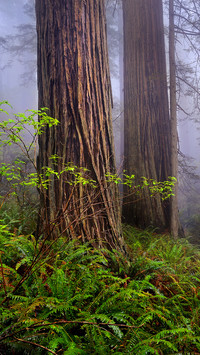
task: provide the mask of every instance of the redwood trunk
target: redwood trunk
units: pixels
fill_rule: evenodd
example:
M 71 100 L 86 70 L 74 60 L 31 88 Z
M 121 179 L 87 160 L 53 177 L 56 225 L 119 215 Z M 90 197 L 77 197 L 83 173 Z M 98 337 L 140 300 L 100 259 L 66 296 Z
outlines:
M 54 178 L 47 191 L 41 193 L 41 214 L 46 230 L 51 226 L 51 222 L 58 221 L 61 233 L 66 230 L 70 239 L 80 237 L 84 240 L 90 241 L 97 246 L 122 247 L 120 221 L 119 197 L 117 188 L 106 181 L 105 173 L 115 173 L 115 166 L 111 114 L 111 91 L 107 47 L 104 0 L 36 0 L 37 31 L 38 37 L 38 75 L 39 107 L 49 107 L 50 115 L 59 119 L 60 123 L 57 127 L 47 128 L 39 139 L 39 160 L 38 167 L 41 172 L 43 166 L 51 166 L 50 155 L 55 154 L 59 155 L 58 163 L 52 166 L 60 173 L 67 163 L 71 162 L 77 166 L 89 169 L 90 178 L 96 180 L 96 189 L 89 185 L 84 186 L 79 184 L 74 187 L 67 183 L 71 175 L 66 173 L 61 175 L 60 179 Z
M 136 179 L 136 184 L 140 183 L 141 176 L 159 181 L 166 181 L 171 174 L 170 159 L 170 126 L 167 87 L 164 36 L 163 23 L 162 0 L 126 0 L 123 2 L 124 20 L 124 115 L 124 131 L 125 142 L 124 146 L 125 168 L 126 172 L 130 175 L 135 173 Z M 152 198 L 147 188 L 141 196 L 133 195 L 124 198 L 123 214 L 126 222 L 142 227 L 154 226 L 162 229 L 169 228 L 170 224 L 169 207 L 169 202 L 163 202 L 159 195 Z M 128 195 L 131 191 L 126 189 L 125 193 Z

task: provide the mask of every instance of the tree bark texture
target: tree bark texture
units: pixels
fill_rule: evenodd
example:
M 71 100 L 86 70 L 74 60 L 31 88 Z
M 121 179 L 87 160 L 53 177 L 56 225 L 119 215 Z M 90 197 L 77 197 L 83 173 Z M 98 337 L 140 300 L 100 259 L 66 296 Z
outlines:
M 121 248 L 123 243 L 121 237 L 119 199 L 117 187 L 110 184 L 105 178 L 105 173 L 115 173 L 115 164 L 111 112 L 111 91 L 107 47 L 104 0 L 36 0 L 37 33 L 38 37 L 38 75 L 39 107 L 49 107 L 51 117 L 57 117 L 60 123 L 57 127 L 46 128 L 44 133 L 39 138 L 39 153 L 38 166 L 40 173 L 43 166 L 51 166 L 50 156 L 55 154 L 59 156 L 58 163 L 52 167 L 60 173 L 65 165 L 70 162 L 77 166 L 89 169 L 90 178 L 96 180 L 97 188 L 80 184 L 73 186 L 67 183 L 70 177 L 68 173 L 62 174 L 60 179 L 54 178 L 48 189 L 41 196 L 41 217 L 46 228 L 61 215 L 60 229 L 62 233 L 66 228 L 69 238 L 81 237 L 85 241 L 90 241 L 97 246 L 103 246 Z
M 140 178 L 144 176 L 149 179 L 154 179 L 158 181 L 165 181 L 171 176 L 170 155 L 170 127 L 166 72 L 166 68 L 162 4 L 162 0 L 123 0 L 124 26 L 124 138 L 124 164 L 126 172 L 130 175 L 135 173 L 136 179 L 136 185 L 140 182 Z M 126 188 L 124 200 L 123 215 L 126 222 L 134 224 L 140 227 L 146 227 L 150 226 L 157 227 L 161 229 L 169 228 L 170 224 L 170 219 L 169 202 L 163 202 L 160 196 L 150 197 L 150 193 L 148 189 L 144 189 L 141 197 L 133 194 Z

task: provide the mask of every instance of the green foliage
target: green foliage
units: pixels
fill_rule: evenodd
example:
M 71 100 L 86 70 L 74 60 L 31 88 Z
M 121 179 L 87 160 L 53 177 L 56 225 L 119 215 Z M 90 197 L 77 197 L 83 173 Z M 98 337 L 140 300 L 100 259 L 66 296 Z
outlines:
M 142 192 L 145 188 L 149 189 L 150 193 L 150 196 L 153 197 L 160 193 L 162 200 L 170 199 L 169 198 L 174 195 L 173 190 L 174 186 L 177 181 L 178 180 L 174 177 L 168 177 L 168 180 L 166 181 L 159 182 L 154 179 L 148 179 L 145 177 L 141 177 L 140 182 L 141 183 L 137 185 L 135 181 L 135 175 L 127 175 L 125 171 L 124 170 L 122 177 L 120 177 L 116 174 L 106 173 L 106 177 L 108 182 L 110 183 L 111 182 L 117 184 L 122 184 L 128 187 L 132 193 L 133 191 L 137 196 L 142 196 Z
M 200 352 L 200 280 L 199 276 L 200 266 L 200 253 L 185 240 L 174 241 L 167 235 L 157 235 L 149 231 L 141 231 L 128 226 L 124 226 L 124 233 L 130 249 L 131 258 L 127 259 L 117 251 L 95 250 L 88 245 L 79 245 L 78 241 L 67 243 L 62 237 L 53 243 L 37 240 L 33 237 L 17 236 L 11 233 L 4 224 L 0 226 L 0 250 L 4 251 L 1 255 L 1 271 L 0 342 L 7 352 L 18 354 L 46 354 L 50 353 L 59 354 L 150 354 L 192 354 Z
M 8 145 L 15 145 L 21 150 L 23 158 L 19 159 L 16 159 L 11 163 L 2 162 L 0 168 L 0 174 L 2 178 L 6 179 L 10 186 L 11 191 L 9 195 L 16 195 L 16 189 L 21 186 L 36 187 L 39 189 L 47 189 L 50 183 L 55 177 L 59 179 L 63 174 L 68 173 L 69 179 L 64 181 L 71 185 L 75 185 L 80 184 L 84 185 L 89 184 L 94 188 L 96 187 L 96 182 L 87 176 L 88 169 L 84 168 L 79 168 L 72 163 L 64 164 L 62 169 L 59 173 L 56 168 L 58 162 L 61 158 L 56 155 L 52 155 L 49 159 L 50 165 L 43 167 L 42 173 L 38 172 L 35 160 L 32 153 L 36 149 L 37 141 L 37 137 L 44 132 L 45 127 L 50 127 L 58 125 L 59 121 L 47 115 L 48 108 L 43 108 L 39 110 L 27 110 L 28 115 L 21 113 L 16 114 L 14 119 L 3 120 L 0 124 L 0 147 L 4 147 Z M 32 168 L 30 172 L 25 172 L 24 167 L 25 163 L 24 159 L 27 160 L 32 164 Z M 26 145 L 24 134 L 28 132 L 30 142 Z M 8 105 L 11 107 L 7 101 L 0 102 L 0 107 L 4 105 Z M 1 108 L 0 112 L 9 115 L 7 111 Z M 51 165 L 53 164 L 54 168 Z
M 24 113 L 15 114 L 15 118 L 4 120 L 0 123 L 0 146 L 11 145 L 17 145 L 21 150 L 26 159 L 30 161 L 34 170 L 26 174 L 23 173 L 23 165 L 26 163 L 21 159 L 16 159 L 11 163 L 1 163 L 0 172 L 0 176 L 5 177 L 8 182 L 12 182 L 12 189 L 15 190 L 16 186 L 20 185 L 27 186 L 33 186 L 39 189 L 47 189 L 50 182 L 55 176 L 58 180 L 65 173 L 70 173 L 71 178 L 65 182 L 69 184 L 80 184 L 84 185 L 89 184 L 95 189 L 97 182 L 85 175 L 89 171 L 85 168 L 74 166 L 72 162 L 63 165 L 63 169 L 59 172 L 55 169 L 58 161 L 62 158 L 55 155 L 50 156 L 48 161 L 53 163 L 53 165 L 45 166 L 42 173 L 38 172 L 36 164 L 31 154 L 37 142 L 37 137 L 44 132 L 45 127 L 57 126 L 59 123 L 58 119 L 50 117 L 47 113 L 49 108 L 43 108 L 39 110 L 27 110 L 27 115 Z M 158 182 L 153 179 L 141 178 L 141 183 L 136 186 L 134 175 L 129 176 L 124 171 L 123 178 L 120 178 L 117 174 L 113 174 L 106 172 L 105 177 L 109 183 L 123 184 L 134 190 L 139 195 L 144 188 L 149 188 L 152 197 L 159 193 L 164 201 L 172 195 L 173 195 L 173 187 L 176 181 L 175 177 L 169 177 L 168 181 Z M 9 115 L 7 111 L 1 108 L 2 105 L 12 106 L 6 101 L 2 101 L 0 104 L 0 112 Z M 28 132 L 30 140 L 30 142 L 27 146 L 23 134 Z
M 7 144 L 10 145 L 14 143 L 21 143 L 21 149 L 25 148 L 26 152 L 30 150 L 32 145 L 35 141 L 35 137 L 42 134 L 46 126 L 51 127 L 60 124 L 58 120 L 49 116 L 47 113 L 49 108 L 43 108 L 39 110 L 27 110 L 28 116 L 24 113 L 19 113 L 15 114 L 15 118 L 13 119 L 3 120 L 0 124 L 1 133 L 0 136 L 6 138 L 4 139 L 1 138 L 1 145 Z M 23 141 L 22 133 L 27 132 L 32 136 L 33 140 L 31 144 L 26 147 Z M 5 105 L 12 107 L 7 101 L 2 101 L 4 102 L 0 102 L 0 106 Z M 5 110 L 0 107 L 0 111 L 9 116 L 9 113 Z M 30 127 L 34 129 L 34 131 L 32 134 L 29 130 Z

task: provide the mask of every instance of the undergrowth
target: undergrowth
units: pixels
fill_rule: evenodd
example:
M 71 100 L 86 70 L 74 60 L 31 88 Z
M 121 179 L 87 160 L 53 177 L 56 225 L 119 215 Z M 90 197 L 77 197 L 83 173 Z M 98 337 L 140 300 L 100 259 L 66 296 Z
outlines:
M 26 236 L 13 233 L 1 221 L 0 230 L 0 248 L 1 252 L 0 269 L 1 288 L 0 293 L 0 354 L 7 354 L 103 354 L 200 354 L 200 254 L 197 248 L 192 247 L 186 239 L 174 241 L 167 235 L 157 235 L 149 231 L 141 231 L 129 226 L 124 226 L 124 235 L 128 244 L 130 257 L 126 258 L 117 251 L 95 250 L 88 244 L 82 245 L 77 241 L 68 243 L 62 238 L 53 243 L 35 239 L 34 236 Z

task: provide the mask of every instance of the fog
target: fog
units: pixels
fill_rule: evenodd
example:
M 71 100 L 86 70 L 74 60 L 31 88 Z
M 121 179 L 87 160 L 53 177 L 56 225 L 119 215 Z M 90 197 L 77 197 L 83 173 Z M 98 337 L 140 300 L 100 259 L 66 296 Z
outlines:
M 1 0 L 0 5 L 0 16 L 1 20 L 0 31 L 0 71 L 1 91 L 0 89 L 1 100 L 8 100 L 13 107 L 15 112 L 23 112 L 28 109 L 37 108 L 37 97 L 36 74 L 36 48 L 33 47 L 35 53 L 31 49 L 30 51 L 29 43 L 25 43 L 28 37 L 24 36 L 23 26 L 29 24 L 30 26 L 35 22 L 34 19 L 29 16 L 26 11 L 26 4 L 30 5 L 34 1 L 18 0 L 17 1 L 11 0 Z M 26 35 L 29 29 L 26 29 Z M 36 31 L 33 35 L 36 36 Z
M 0 77 L 1 87 L 0 92 L 1 100 L 8 100 L 13 107 L 13 112 L 23 112 L 28 109 L 37 109 L 37 103 L 36 56 L 36 36 L 34 12 L 34 0 L 0 0 Z M 182 222 L 184 223 L 186 209 L 189 218 L 197 212 L 196 203 L 189 207 L 189 197 L 193 196 L 194 186 L 194 182 L 198 183 L 198 179 L 197 175 L 200 171 L 199 146 L 199 109 L 194 100 L 194 93 L 187 93 L 188 88 L 181 83 L 181 92 L 178 92 L 179 104 L 182 108 L 178 110 L 179 151 L 181 152 L 181 161 L 188 166 L 184 173 L 189 169 L 189 173 L 194 173 L 193 179 L 187 174 L 183 176 L 183 169 L 180 169 L 180 199 L 180 211 L 183 215 Z M 122 10 L 120 4 L 112 1 L 107 1 L 107 14 L 108 46 L 109 50 L 113 97 L 113 122 L 117 162 L 118 169 L 121 170 L 123 159 L 123 37 Z M 180 43 L 180 37 L 177 45 L 178 59 L 188 65 L 192 66 L 196 75 L 194 82 L 197 86 L 199 78 L 199 68 L 197 65 L 196 57 L 190 49 L 188 42 L 184 40 Z M 200 191 L 197 183 L 197 190 L 194 191 Z M 186 188 L 185 181 L 187 181 L 187 190 Z M 188 157 L 191 159 L 184 159 Z

